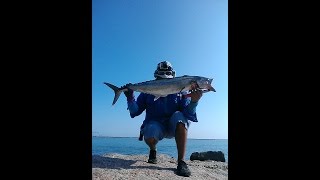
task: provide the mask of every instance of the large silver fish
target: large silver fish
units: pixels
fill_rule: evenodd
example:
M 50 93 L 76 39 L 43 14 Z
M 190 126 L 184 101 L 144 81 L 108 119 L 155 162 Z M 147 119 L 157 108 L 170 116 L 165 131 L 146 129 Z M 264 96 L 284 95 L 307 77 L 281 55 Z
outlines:
M 152 80 L 134 84 L 130 84 L 126 86 L 120 88 L 113 85 L 109 83 L 103 82 L 112 89 L 113 89 L 115 94 L 114 99 L 112 105 L 114 105 L 117 101 L 121 93 L 128 90 L 128 88 L 132 89 L 134 91 L 140 92 L 153 95 L 155 96 L 154 100 L 156 100 L 160 97 L 164 97 L 170 94 L 174 94 L 178 93 L 189 92 L 192 90 L 192 86 L 196 85 L 199 87 L 196 89 L 206 92 L 212 91 L 216 92 L 216 91 L 211 85 L 213 79 L 199 76 L 192 76 L 184 75 L 186 76 L 182 76 L 169 79 Z

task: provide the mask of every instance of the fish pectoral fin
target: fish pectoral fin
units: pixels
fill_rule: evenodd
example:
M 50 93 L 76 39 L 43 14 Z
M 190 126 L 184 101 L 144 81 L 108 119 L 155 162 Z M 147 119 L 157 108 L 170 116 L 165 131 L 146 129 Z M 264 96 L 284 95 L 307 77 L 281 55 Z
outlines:
M 154 95 L 155 97 L 154 96 L 154 101 L 158 100 L 160 97 L 166 97 L 168 95 Z
M 155 101 L 161 97 L 162 96 L 155 96 L 154 101 Z
M 180 91 L 181 94 L 184 88 L 185 90 L 185 87 L 183 87 Z

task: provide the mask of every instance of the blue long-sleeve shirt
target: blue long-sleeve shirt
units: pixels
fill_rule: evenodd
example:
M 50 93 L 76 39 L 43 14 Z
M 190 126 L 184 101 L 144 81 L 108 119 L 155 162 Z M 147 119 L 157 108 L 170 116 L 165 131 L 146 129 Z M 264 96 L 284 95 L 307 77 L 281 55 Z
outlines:
M 187 119 L 194 122 L 198 122 L 196 112 L 196 107 L 198 103 L 191 102 L 191 98 L 186 98 L 179 96 L 176 94 L 172 94 L 165 97 L 161 97 L 155 101 L 154 100 L 155 96 L 143 93 L 141 92 L 136 101 L 135 99 L 128 101 L 128 110 L 129 108 L 131 118 L 138 116 L 146 109 L 146 115 L 144 123 L 151 120 L 162 122 L 168 121 L 174 112 L 178 111 L 182 112 Z

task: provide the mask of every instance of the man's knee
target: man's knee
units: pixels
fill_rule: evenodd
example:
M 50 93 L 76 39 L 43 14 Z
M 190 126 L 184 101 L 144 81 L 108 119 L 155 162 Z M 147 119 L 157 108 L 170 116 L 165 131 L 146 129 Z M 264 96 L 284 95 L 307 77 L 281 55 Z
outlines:
M 176 131 L 179 130 L 187 130 L 187 129 L 184 123 L 182 122 L 177 122 L 176 127 Z
M 185 128 L 185 126 L 183 122 L 177 122 L 177 123 L 176 127 L 179 128 Z
M 148 144 L 156 144 L 157 140 L 154 138 L 144 138 L 145 142 Z

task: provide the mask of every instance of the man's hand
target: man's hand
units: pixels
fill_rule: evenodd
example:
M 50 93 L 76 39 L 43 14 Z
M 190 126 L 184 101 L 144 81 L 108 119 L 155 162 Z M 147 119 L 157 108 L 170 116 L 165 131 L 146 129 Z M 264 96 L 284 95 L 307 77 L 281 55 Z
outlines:
M 191 92 L 192 91 L 189 96 L 190 98 L 191 96 L 191 102 L 198 102 L 202 96 L 203 93 L 201 89 L 200 91 L 198 84 L 192 84 L 191 88 L 192 88 Z
M 127 87 L 132 84 L 130 83 L 127 84 L 121 88 L 127 88 L 127 91 L 124 91 L 125 96 L 127 97 L 127 101 L 130 101 L 134 99 L 134 97 L 133 90 Z

